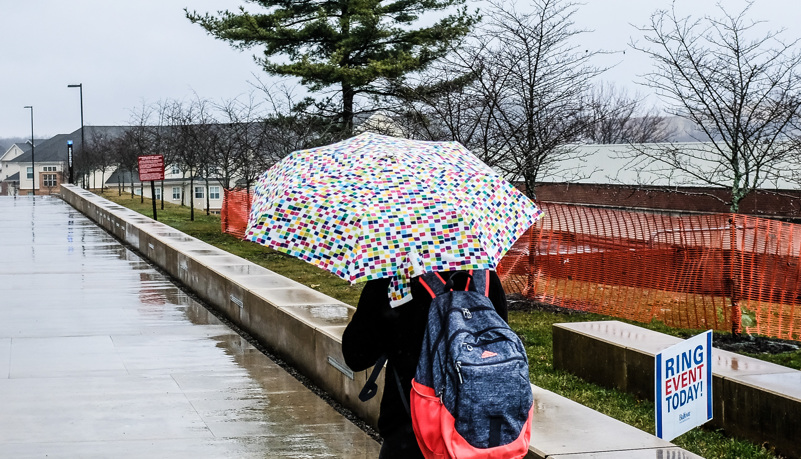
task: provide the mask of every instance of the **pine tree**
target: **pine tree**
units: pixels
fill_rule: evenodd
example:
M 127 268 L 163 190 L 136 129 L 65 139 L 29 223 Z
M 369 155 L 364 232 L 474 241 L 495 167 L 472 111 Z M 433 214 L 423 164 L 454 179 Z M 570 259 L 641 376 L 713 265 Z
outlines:
M 263 13 L 250 13 L 242 6 L 238 12 L 221 11 L 214 15 L 186 11 L 187 18 L 205 29 L 213 36 L 241 50 L 264 45 L 264 56 L 255 58 L 268 74 L 299 77 L 302 84 L 313 92 L 333 87 L 342 92 L 338 116 L 347 132 L 353 127 L 354 99 L 357 95 L 384 95 L 379 82 L 399 80 L 407 73 L 423 69 L 430 63 L 446 53 L 450 44 L 465 36 L 479 17 L 467 13 L 463 0 L 252 0 L 251 2 L 265 8 Z M 444 16 L 425 27 L 419 25 L 421 16 L 428 18 L 437 12 Z

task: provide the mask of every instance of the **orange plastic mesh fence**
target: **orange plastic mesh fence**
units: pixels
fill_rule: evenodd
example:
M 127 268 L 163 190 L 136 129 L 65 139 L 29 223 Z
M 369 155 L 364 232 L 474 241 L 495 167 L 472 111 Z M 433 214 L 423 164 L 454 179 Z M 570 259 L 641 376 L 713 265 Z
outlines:
M 253 192 L 248 193 L 246 189 L 239 189 L 229 190 L 225 189 L 221 211 L 221 216 L 222 232 L 233 235 L 239 238 L 244 238 L 245 233 L 252 200 L 254 196 Z
M 510 249 L 497 268 L 507 293 L 520 293 L 535 300 L 569 308 L 645 322 L 657 319 L 670 326 L 686 328 L 744 331 L 777 338 L 801 340 L 801 225 L 734 214 L 711 215 L 639 212 L 539 202 L 545 213 L 541 220 Z M 254 194 L 238 189 L 225 191 L 221 215 L 223 232 L 243 238 Z
M 646 322 L 657 319 L 670 326 L 687 328 L 744 331 L 778 338 L 800 340 L 801 334 L 801 225 L 735 214 L 693 215 L 670 213 L 649 213 L 546 203 L 540 203 L 546 212 L 540 222 L 518 241 L 502 260 L 498 270 L 507 293 L 517 292 L 536 300 L 564 307 Z

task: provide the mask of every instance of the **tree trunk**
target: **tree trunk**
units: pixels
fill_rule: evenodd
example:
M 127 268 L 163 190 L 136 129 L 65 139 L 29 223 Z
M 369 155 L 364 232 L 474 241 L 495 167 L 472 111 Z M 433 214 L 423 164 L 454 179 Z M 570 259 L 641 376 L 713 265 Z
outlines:
M 343 122 L 343 127 L 346 138 L 353 132 L 353 121 L 354 115 L 353 111 L 354 91 L 353 87 L 346 83 L 342 83 L 343 101 L 343 110 L 342 114 Z
M 740 271 L 737 267 L 736 259 L 737 257 L 737 238 L 736 215 L 732 214 L 729 221 L 730 225 L 729 237 L 730 241 L 730 247 L 728 251 L 724 253 L 724 282 L 727 292 L 730 297 L 732 312 L 732 334 L 736 336 L 742 332 L 742 325 L 741 327 L 742 316 L 739 301 L 739 284 L 738 279 Z
M 192 173 L 190 172 L 190 221 L 194 221 L 194 178 Z M 191 167 L 190 170 L 191 171 Z
M 206 178 L 205 181 L 205 211 L 207 216 L 210 215 L 210 204 L 209 189 L 209 185 L 208 178 Z

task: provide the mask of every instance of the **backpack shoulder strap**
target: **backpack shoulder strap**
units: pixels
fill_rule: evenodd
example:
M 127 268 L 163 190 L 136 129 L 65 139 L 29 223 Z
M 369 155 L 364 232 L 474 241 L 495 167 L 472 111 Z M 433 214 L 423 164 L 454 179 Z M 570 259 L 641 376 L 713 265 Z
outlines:
M 472 288 L 476 291 L 488 297 L 489 295 L 489 271 L 484 269 L 480 270 L 470 270 L 472 284 L 473 284 Z
M 377 361 L 370 375 L 358 396 L 358 397 L 362 402 L 366 402 L 375 396 L 378 390 L 377 384 L 375 382 L 378 377 L 381 370 L 384 366 L 387 360 L 387 355 L 382 355 Z
M 446 286 L 446 282 L 438 272 L 426 272 L 419 277 L 419 282 L 428 292 L 432 299 L 447 292 Z
M 462 274 L 466 274 L 468 278 L 465 284 L 464 291 L 473 290 L 486 296 L 489 294 L 489 272 L 486 270 L 471 270 L 467 271 L 454 272 L 447 281 L 437 272 L 424 273 L 419 279 L 421 284 L 433 298 L 453 289 L 453 281 L 456 276 Z

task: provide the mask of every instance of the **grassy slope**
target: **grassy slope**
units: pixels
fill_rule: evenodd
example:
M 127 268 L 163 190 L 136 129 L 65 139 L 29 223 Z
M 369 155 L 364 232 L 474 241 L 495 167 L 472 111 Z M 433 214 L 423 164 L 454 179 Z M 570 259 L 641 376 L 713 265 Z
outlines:
M 606 320 L 615 318 L 589 314 L 564 315 L 540 311 L 510 311 L 510 325 L 524 339 L 529 357 L 532 383 L 585 405 L 647 432 L 654 432 L 654 404 L 615 390 L 602 388 L 565 372 L 553 370 L 552 327 L 554 323 L 573 321 Z M 361 284 L 350 285 L 335 276 L 296 259 L 252 243 L 241 241 L 234 237 L 220 232 L 220 220 L 218 216 L 208 216 L 202 211 L 195 211 L 195 221 L 189 221 L 189 208 L 166 204 L 164 210 L 158 210 L 159 221 L 220 248 L 240 256 L 349 304 L 356 305 L 361 291 Z M 702 429 L 695 429 L 672 441 L 679 446 L 707 458 L 773 458 L 778 457 L 762 446 L 728 437 L 721 432 Z M 103 194 L 108 199 L 152 217 L 152 205 L 147 198 L 142 204 L 139 197 L 131 198 L 130 194 L 120 196 L 114 191 Z M 760 358 L 801 370 L 801 351 L 776 355 L 753 355 Z M 659 323 L 645 324 L 636 325 L 679 336 L 688 336 L 692 331 L 670 329 Z

